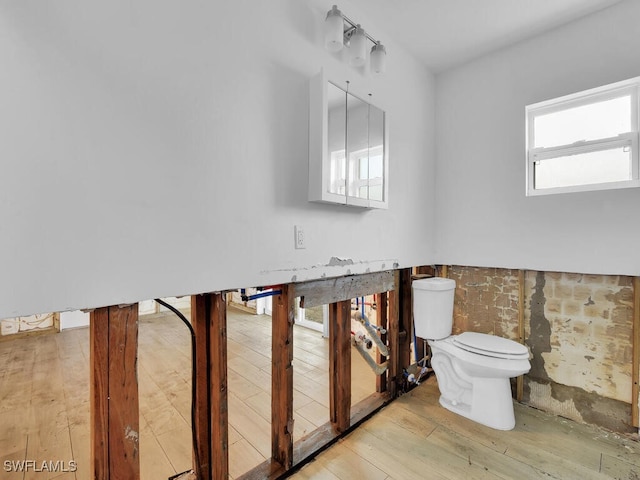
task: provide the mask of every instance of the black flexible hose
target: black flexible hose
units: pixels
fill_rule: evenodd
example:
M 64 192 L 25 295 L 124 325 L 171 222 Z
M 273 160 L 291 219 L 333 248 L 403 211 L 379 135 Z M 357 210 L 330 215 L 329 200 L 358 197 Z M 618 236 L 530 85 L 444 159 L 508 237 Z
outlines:
M 196 471 L 197 474 L 200 469 L 200 463 L 199 452 L 197 446 L 197 438 L 195 429 L 196 421 L 195 401 L 196 395 L 196 343 L 195 332 L 189 320 L 175 307 L 160 299 L 155 299 L 156 302 L 161 305 L 170 310 L 179 317 L 188 328 L 191 335 L 191 346 L 192 368 L 192 388 L 191 411 L 192 448 L 193 448 Z

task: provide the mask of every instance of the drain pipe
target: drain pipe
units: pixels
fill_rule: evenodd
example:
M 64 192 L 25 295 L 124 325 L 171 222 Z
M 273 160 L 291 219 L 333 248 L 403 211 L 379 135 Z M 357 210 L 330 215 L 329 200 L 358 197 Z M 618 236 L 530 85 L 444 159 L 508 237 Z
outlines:
M 378 348 L 381 355 L 385 356 L 389 356 L 388 348 L 380 338 L 377 332 L 385 333 L 386 331 L 379 327 L 375 327 L 369 323 L 367 317 L 358 312 L 356 315 L 356 319 L 362 323 L 369 334 L 370 334 L 371 338 Z
M 353 341 L 354 345 L 358 351 L 376 375 L 380 375 L 386 371 L 388 367 L 388 360 L 381 364 L 377 364 L 360 343 Z

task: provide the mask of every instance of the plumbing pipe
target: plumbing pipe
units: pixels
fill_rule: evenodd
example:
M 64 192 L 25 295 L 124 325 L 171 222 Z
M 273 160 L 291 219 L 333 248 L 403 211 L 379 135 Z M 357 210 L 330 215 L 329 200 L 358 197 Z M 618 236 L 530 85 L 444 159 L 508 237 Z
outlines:
M 246 302 L 252 300 L 265 297 L 277 295 L 281 294 L 283 292 L 280 290 L 270 290 L 272 291 L 267 291 L 250 295 L 248 296 L 243 294 L 241 295 L 242 299 L 242 301 Z
M 374 372 L 376 375 L 380 375 L 386 371 L 388 367 L 388 361 L 378 365 L 364 349 L 361 345 L 354 341 L 354 346 Z
M 360 343 L 365 345 L 367 349 L 371 349 L 373 345 L 373 344 L 372 340 L 368 339 L 365 335 L 359 332 L 357 333 L 353 331 L 351 331 L 351 336 L 352 334 L 353 338 L 356 343 Z
M 367 318 L 365 314 L 364 318 L 361 313 L 357 312 L 355 316 L 355 318 L 366 326 L 368 325 L 369 326 L 373 329 L 381 334 L 383 334 L 387 333 L 387 330 L 379 326 L 370 323 Z
M 371 325 L 365 315 L 363 318 L 359 312 L 356 315 L 356 319 L 362 323 L 369 334 L 370 334 L 373 341 L 377 346 L 379 350 L 381 355 L 388 356 L 389 354 L 387 347 L 382 341 L 379 336 L 377 332 L 379 329 L 383 334 L 382 330 Z

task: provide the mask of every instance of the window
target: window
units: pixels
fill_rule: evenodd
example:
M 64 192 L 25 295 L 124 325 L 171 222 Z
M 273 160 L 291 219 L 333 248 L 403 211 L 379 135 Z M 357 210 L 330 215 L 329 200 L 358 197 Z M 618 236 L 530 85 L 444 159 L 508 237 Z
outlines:
M 638 162 L 638 126 L 640 77 L 630 80 L 531 105 L 526 107 L 527 123 L 527 195 L 536 195 L 633 187 L 640 186 Z

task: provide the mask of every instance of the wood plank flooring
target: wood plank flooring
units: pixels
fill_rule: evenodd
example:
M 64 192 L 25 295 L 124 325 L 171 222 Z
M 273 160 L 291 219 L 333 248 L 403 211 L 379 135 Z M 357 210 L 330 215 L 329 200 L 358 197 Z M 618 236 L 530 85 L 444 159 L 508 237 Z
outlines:
M 547 414 L 519 404 L 515 405 L 517 425 L 513 431 L 503 432 L 488 428 L 449 412 L 438 404 L 439 394 L 435 377 L 431 377 L 424 383 L 393 402 L 330 449 L 323 453 L 292 477 L 296 479 L 343 479 L 364 478 L 384 480 L 437 479 L 612 479 L 636 480 L 640 478 L 640 445 L 637 441 Z
M 26 479 L 47 480 L 89 479 L 89 352 L 88 329 L 82 328 L 55 334 L 21 338 L 0 343 L 0 480 Z M 190 420 L 191 384 L 190 335 L 185 326 L 170 312 L 140 317 L 138 373 L 140 405 L 140 443 L 141 475 L 144 480 L 159 480 L 190 469 L 192 461 Z M 267 316 L 259 316 L 228 310 L 228 356 L 230 433 L 229 444 L 231 475 L 234 479 L 270 457 L 271 319 Z M 319 332 L 295 326 L 294 331 L 294 441 L 329 421 L 328 342 Z M 3 469 L 5 461 L 26 460 L 76 461 L 77 472 L 8 472 Z M 353 404 L 375 392 L 375 376 L 357 353 L 352 352 Z
M 636 441 L 550 415 L 516 404 L 517 427 L 511 432 L 494 431 L 446 411 L 437 404 L 438 388 L 433 377 L 420 386 L 399 398 L 297 473 L 293 478 L 398 480 L 419 479 L 531 479 L 640 479 L 640 445 Z M 76 329 L 53 335 L 35 336 L 0 343 L 0 480 L 89 479 L 89 354 L 88 329 Z M 140 318 L 138 375 L 140 395 L 140 431 L 141 473 L 144 480 L 159 480 L 191 468 L 190 397 L 190 338 L 186 327 L 168 312 Z M 270 317 L 228 312 L 230 413 L 230 468 L 233 479 L 257 465 L 270 454 Z M 295 440 L 328 421 L 329 395 L 327 341 L 316 332 L 296 327 L 294 335 Z M 8 472 L 3 469 L 5 461 L 27 460 L 76 460 L 77 472 Z M 352 355 L 354 403 L 374 392 L 374 376 L 355 351 Z

